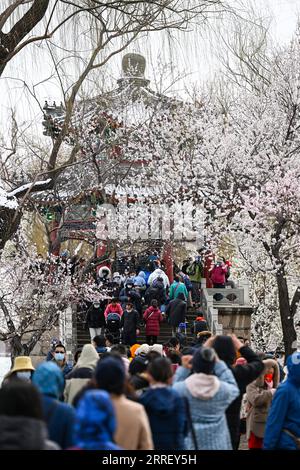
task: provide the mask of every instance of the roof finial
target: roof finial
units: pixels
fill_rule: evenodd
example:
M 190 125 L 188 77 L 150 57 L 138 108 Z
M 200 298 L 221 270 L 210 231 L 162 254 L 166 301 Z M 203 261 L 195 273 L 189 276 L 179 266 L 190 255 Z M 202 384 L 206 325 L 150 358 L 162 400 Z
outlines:
M 125 77 L 140 78 L 144 78 L 145 74 L 146 62 L 145 57 L 139 54 L 133 53 L 128 53 L 123 57 L 122 62 L 122 66 L 123 72 Z

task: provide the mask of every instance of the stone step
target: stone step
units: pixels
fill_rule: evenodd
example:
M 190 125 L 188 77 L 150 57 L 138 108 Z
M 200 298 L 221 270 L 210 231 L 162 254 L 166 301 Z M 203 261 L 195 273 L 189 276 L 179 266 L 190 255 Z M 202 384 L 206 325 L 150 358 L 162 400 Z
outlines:
M 171 337 L 172 335 L 172 331 L 170 326 L 168 325 L 162 325 L 160 330 L 160 334 L 158 338 L 158 342 L 159 344 L 163 344 L 167 342 Z M 79 327 L 77 330 L 77 347 L 81 347 L 85 344 L 89 343 L 90 341 L 90 337 L 89 332 Z M 145 331 L 144 328 L 141 333 L 138 337 L 138 343 L 142 344 L 142 343 L 146 342 L 146 338 Z M 187 341 L 190 345 L 193 340 L 194 339 L 189 330 L 187 330 Z
M 78 320 L 77 325 L 77 347 L 81 347 L 85 344 L 90 343 L 90 338 L 89 331 L 84 328 L 84 322 Z M 194 338 L 190 331 L 190 328 L 197 315 L 197 312 L 200 310 L 193 307 L 189 307 L 187 312 L 186 319 L 187 324 L 188 322 L 187 331 L 187 340 L 188 344 L 191 344 Z M 172 334 L 171 326 L 165 322 L 161 324 L 160 333 L 158 339 L 158 343 L 161 344 L 165 343 L 171 338 Z M 143 344 L 146 340 L 145 330 L 143 326 L 141 333 L 138 338 L 138 343 Z

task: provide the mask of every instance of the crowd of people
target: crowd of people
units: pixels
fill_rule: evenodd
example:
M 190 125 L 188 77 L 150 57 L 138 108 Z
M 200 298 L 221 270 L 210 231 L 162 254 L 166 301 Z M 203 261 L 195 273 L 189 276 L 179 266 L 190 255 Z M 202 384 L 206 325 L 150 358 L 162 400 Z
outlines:
M 207 335 L 204 342 L 196 342 L 191 346 L 183 346 L 178 337 L 173 337 L 164 345 L 136 344 L 129 348 L 122 344 L 112 344 L 110 337 L 99 336 L 78 351 L 72 365 L 67 362 L 65 347 L 59 342 L 54 342 L 46 360 L 34 368 L 29 357 L 16 357 L 12 368 L 4 379 L 0 392 L 0 449 L 15 450 L 143 450 L 238 450 L 241 434 L 246 434 L 249 449 L 282 449 L 295 450 L 299 448 L 300 420 L 300 353 L 296 352 L 287 359 L 286 375 L 280 373 L 278 361 L 255 351 L 234 335 L 224 336 Z
M 286 360 L 285 373 L 275 357 L 254 351 L 247 340 L 233 335 L 213 336 L 199 308 L 201 279 L 205 270 L 204 256 L 209 255 L 203 248 L 193 260 L 187 260 L 180 269 L 175 269 L 174 281 L 170 282 L 157 253 L 149 254 L 137 268 L 122 266 L 122 272 L 111 273 L 110 267 L 104 266 L 98 272 L 98 287 L 111 293 L 98 300 L 85 302 L 81 307 L 86 325 L 90 330 L 91 342 L 75 352 L 72 363 L 68 360 L 65 346 L 54 337 L 47 357 L 35 369 L 29 356 L 16 357 L 12 368 L 4 378 L 0 392 L 0 449 L 91 450 L 238 450 L 242 434 L 250 450 L 267 449 L 298 449 L 300 432 L 300 353 L 296 352 Z M 230 274 L 230 263 L 218 257 L 209 270 L 209 277 L 214 287 L 225 288 Z M 194 306 L 196 314 L 190 329 L 194 339 L 187 345 L 186 328 L 186 316 L 188 306 Z M 169 321 L 173 336 L 164 344 L 157 344 L 162 321 Z M 138 343 L 140 330 L 145 327 L 146 341 L 143 345 Z M 45 269 L 40 264 L 32 269 Z
M 89 298 L 80 303 L 79 308 L 80 314 L 90 332 L 91 339 L 95 336 L 106 332 L 114 334 L 115 340 L 131 345 L 136 343 L 142 328 L 144 327 L 148 344 L 156 343 L 160 333 L 160 326 L 163 321 L 167 321 L 172 327 L 172 334 L 175 335 L 179 328 L 186 328 L 186 318 L 188 306 L 199 308 L 201 301 L 201 280 L 205 274 L 214 287 L 218 288 L 233 287 L 232 282 L 228 279 L 230 275 L 230 263 L 223 258 L 217 258 L 216 262 L 211 264 L 211 269 L 206 273 L 206 260 L 212 253 L 203 247 L 194 259 L 185 260 L 181 269 L 175 265 L 173 282 L 168 277 L 163 267 L 163 263 L 156 251 L 148 255 L 129 265 L 121 264 L 121 272 L 112 272 L 108 266 L 102 266 L 97 274 L 98 282 L 98 289 L 103 295 L 101 299 L 97 298 L 93 301 Z

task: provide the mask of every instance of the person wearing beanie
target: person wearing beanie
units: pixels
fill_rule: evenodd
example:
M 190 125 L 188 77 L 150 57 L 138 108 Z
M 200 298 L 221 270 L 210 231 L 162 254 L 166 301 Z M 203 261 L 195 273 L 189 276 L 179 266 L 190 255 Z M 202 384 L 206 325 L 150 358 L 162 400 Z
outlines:
M 117 357 L 104 357 L 97 365 L 95 373 L 95 378 L 98 388 L 107 391 L 110 395 L 115 409 L 117 424 L 116 432 L 114 436 L 117 444 L 124 449 L 129 450 L 149 450 L 153 449 L 153 444 L 150 426 L 144 407 L 140 404 L 127 399 L 124 393 L 126 376 L 124 366 L 121 358 Z
M 122 450 L 119 446 L 114 443 L 114 438 L 113 438 L 116 428 L 116 421 L 114 409 L 109 395 L 107 392 L 98 390 L 89 390 L 79 399 L 76 409 L 75 438 L 75 445 L 68 450 Z
M 190 450 L 231 450 L 232 448 L 225 412 L 228 407 L 239 394 L 239 390 L 235 380 L 231 371 L 224 362 L 219 360 L 214 350 L 207 347 L 203 347 L 196 350 L 193 355 L 186 355 L 182 357 L 182 365 L 177 370 L 174 377 L 173 387 L 182 397 L 186 397 L 189 410 L 190 419 L 194 432 L 191 432 L 191 424 L 189 434 L 185 440 L 185 449 Z
M 53 362 L 50 361 L 41 363 L 33 374 L 32 383 L 38 388 L 42 395 L 42 403 L 44 420 L 46 423 L 48 430 L 49 438 L 58 444 L 62 449 L 66 449 L 74 444 L 74 433 L 75 413 L 73 407 L 68 404 L 64 403 L 59 400 L 63 393 L 64 387 L 64 379 L 63 374 L 59 367 Z
M 86 344 L 83 348 L 79 359 L 77 363 L 73 369 L 66 377 L 66 384 L 64 393 L 65 401 L 70 404 L 72 404 L 74 398 L 77 394 L 91 379 L 97 363 L 99 359 L 99 356 L 95 348 L 92 344 Z
M 264 366 L 260 358 L 249 346 L 245 346 L 235 335 L 228 336 L 220 335 L 208 340 L 207 343 L 214 348 L 219 358 L 225 362 L 232 372 L 239 388 L 240 392 L 239 396 L 231 403 L 226 412 L 227 421 L 230 433 L 233 450 L 238 450 L 240 439 L 240 431 L 241 427 L 240 422 L 240 418 L 242 402 L 243 397 L 246 392 L 246 387 L 251 383 L 257 379 L 263 370 Z M 238 355 L 246 360 L 246 364 L 239 364 L 234 366 Z
M 206 321 L 200 312 L 198 312 L 198 315 L 194 321 L 191 327 L 191 333 L 195 336 L 193 337 L 197 337 L 198 333 L 205 331 L 208 331 L 208 326 Z
M 274 395 L 268 416 L 263 444 L 264 450 L 299 450 L 300 446 L 300 352 L 298 351 L 289 356 L 287 360 L 287 366 L 288 374 L 285 382 L 280 383 Z
M 172 378 L 173 374 L 170 360 L 164 357 L 158 357 L 148 364 L 148 373 L 150 380 L 150 387 L 140 396 L 140 401 L 145 407 L 150 423 L 153 436 L 155 450 L 180 450 L 184 449 L 184 438 L 187 427 L 187 421 L 186 408 L 184 400 L 177 391 L 171 388 Z

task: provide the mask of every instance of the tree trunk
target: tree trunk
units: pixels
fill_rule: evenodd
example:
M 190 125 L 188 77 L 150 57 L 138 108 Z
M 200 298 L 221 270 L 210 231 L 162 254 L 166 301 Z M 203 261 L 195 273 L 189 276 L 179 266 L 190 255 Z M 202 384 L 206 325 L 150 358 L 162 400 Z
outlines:
M 22 344 L 20 336 L 16 335 L 10 340 L 11 358 L 12 366 L 14 362 L 14 359 L 18 356 L 28 356 L 29 354 L 27 350 L 26 352 L 26 345 L 24 345 Z
M 1 206 L 0 207 L 0 251 L 4 248 L 7 241 L 10 240 L 17 230 L 19 226 L 21 220 L 22 214 L 20 210 L 17 215 L 16 210 Z
M 47 11 L 50 1 L 51 0 L 35 0 L 30 8 L 11 29 L 8 33 L 3 33 L 3 31 L 0 31 L 0 77 L 10 59 L 10 55 L 27 35 L 31 32 L 34 28 L 44 17 Z M 10 17 L 7 22 L 9 22 L 14 18 Z
M 294 325 L 294 319 L 291 313 L 289 298 L 288 288 L 286 278 L 282 272 L 277 273 L 276 277 L 278 289 L 279 306 L 281 319 L 282 328 L 284 345 L 285 351 L 285 358 L 292 354 L 295 349 L 293 343 L 295 343 L 297 339 L 297 336 Z

